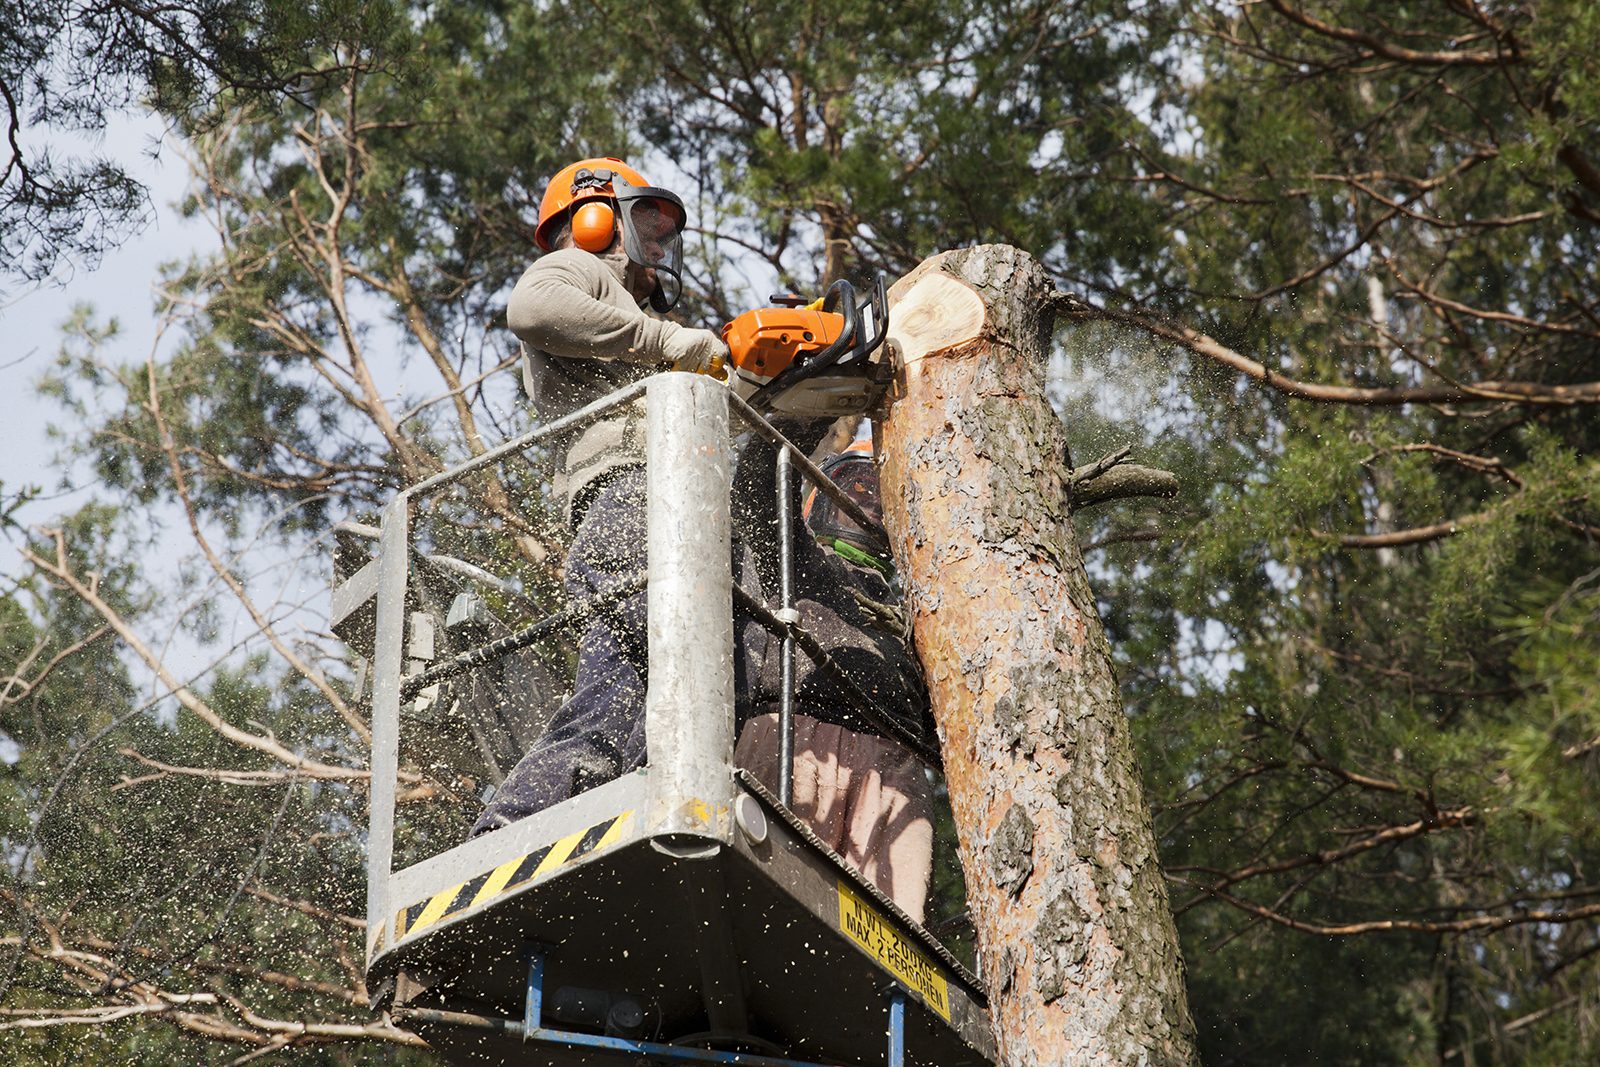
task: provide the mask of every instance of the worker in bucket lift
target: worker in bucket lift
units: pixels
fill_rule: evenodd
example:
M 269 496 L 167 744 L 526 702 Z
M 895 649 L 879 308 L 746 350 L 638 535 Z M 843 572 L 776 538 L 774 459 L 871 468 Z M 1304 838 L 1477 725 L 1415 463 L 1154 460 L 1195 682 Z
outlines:
M 590 158 L 573 163 L 554 176 L 542 200 L 534 241 L 545 253 L 519 279 L 508 304 L 508 324 L 524 343 L 524 382 L 541 420 L 556 419 L 662 369 L 720 374 L 728 353 L 719 335 L 652 316 L 672 309 L 682 292 L 682 201 L 616 158 Z M 646 594 L 641 590 L 591 615 L 580 635 L 574 692 L 556 712 L 546 733 L 513 769 L 472 830 L 476 834 L 499 828 L 642 766 L 645 760 Z M 554 487 L 573 532 L 564 579 L 569 598 L 588 601 L 646 569 L 645 405 L 641 400 L 578 431 L 557 454 Z M 804 536 L 808 551 L 797 553 L 797 602 L 802 619 L 857 684 L 879 700 L 885 713 L 907 720 L 926 714 L 919 674 L 901 642 L 865 627 L 866 613 L 845 590 L 852 584 L 840 565 Z M 915 828 L 917 813 L 887 794 L 862 754 L 819 735 L 807 745 L 830 776 L 820 795 L 825 817 L 837 820 L 853 804 L 850 838 L 881 856 L 871 877 L 916 916 L 921 916 L 931 859 L 881 847 L 885 839 Z M 735 581 L 776 592 L 774 472 L 777 450 L 761 441 L 740 456 L 735 475 Z M 735 619 L 735 682 L 737 726 L 777 705 L 778 643 L 748 618 Z M 814 670 L 797 672 L 796 708 L 816 724 L 863 734 L 872 728 L 853 715 L 838 684 Z M 806 448 L 819 442 L 829 422 L 822 418 L 784 426 Z M 754 736 L 742 748 L 753 760 L 769 743 Z M 822 756 L 825 742 L 834 744 L 840 756 Z
M 882 734 L 877 725 L 851 715 L 842 695 L 828 690 L 831 679 L 798 654 L 791 808 L 831 847 L 919 923 L 923 917 L 932 863 L 933 818 L 927 765 L 906 745 Z M 796 592 L 803 625 L 871 696 L 881 710 L 910 725 L 925 713 L 927 696 L 909 646 L 909 628 L 893 584 L 894 568 L 876 542 L 830 499 L 813 489 L 794 515 L 802 516 L 811 537 L 796 535 Z M 778 656 L 774 653 L 761 664 L 754 682 L 757 693 L 775 695 L 743 726 L 734 760 L 776 791 L 779 765 L 779 730 L 775 702 Z M 879 483 L 870 441 L 858 441 L 822 464 L 822 470 L 881 526 Z M 775 572 L 775 537 L 751 537 L 757 570 Z M 777 518 L 751 515 L 746 528 L 756 530 Z M 740 458 L 742 464 L 759 457 L 760 445 Z

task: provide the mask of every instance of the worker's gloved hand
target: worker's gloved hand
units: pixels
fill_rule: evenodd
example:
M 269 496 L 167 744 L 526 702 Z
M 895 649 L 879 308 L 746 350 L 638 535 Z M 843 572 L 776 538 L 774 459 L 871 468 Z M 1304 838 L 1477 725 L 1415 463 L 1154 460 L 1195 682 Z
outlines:
M 726 378 L 726 367 L 730 351 L 719 335 L 709 330 L 684 328 L 677 331 L 666 338 L 663 344 L 664 355 L 669 359 L 673 370 L 708 374 L 721 380 Z

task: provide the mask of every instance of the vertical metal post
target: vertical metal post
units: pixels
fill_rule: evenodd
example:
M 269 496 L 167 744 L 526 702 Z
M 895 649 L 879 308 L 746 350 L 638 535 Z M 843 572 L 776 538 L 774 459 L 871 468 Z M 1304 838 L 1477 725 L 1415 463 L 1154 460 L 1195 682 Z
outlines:
M 788 627 L 794 626 L 793 587 L 794 554 L 791 488 L 792 482 L 792 458 L 787 448 L 779 446 L 776 467 L 776 507 L 780 564 L 780 617 Z M 786 629 L 781 646 L 780 677 L 778 784 L 779 799 L 786 808 L 792 805 L 793 783 L 794 733 L 795 641 L 792 631 Z
M 367 957 L 369 964 L 390 916 L 389 882 L 392 871 L 393 839 L 398 760 L 399 709 L 403 651 L 406 587 L 409 564 L 409 495 L 402 493 L 385 507 L 380 538 L 373 676 L 369 795 L 369 827 L 367 857 Z
M 889 1021 L 887 1063 L 888 1067 L 904 1067 L 905 1057 L 905 1020 L 906 998 L 905 992 L 897 985 L 889 989 Z
M 731 535 L 729 508 L 731 468 L 726 387 L 707 376 L 669 372 L 650 379 L 646 394 L 648 409 L 648 685 L 646 697 L 646 734 L 651 783 L 670 810 L 663 831 L 718 838 L 728 832 L 734 787 L 731 771 L 734 731 Z
M 542 1028 L 542 1007 L 545 958 L 543 948 L 534 945 L 529 951 L 529 966 L 526 987 L 523 1027 L 523 1038 L 526 1042 L 528 1035 Z

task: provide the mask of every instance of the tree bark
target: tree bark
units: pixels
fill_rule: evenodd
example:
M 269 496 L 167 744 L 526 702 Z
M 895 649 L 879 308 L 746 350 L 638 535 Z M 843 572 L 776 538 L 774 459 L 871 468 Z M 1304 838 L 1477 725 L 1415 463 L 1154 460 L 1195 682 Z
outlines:
M 897 283 L 890 292 L 891 337 L 900 374 L 880 431 L 884 512 L 939 730 L 969 896 L 1001 1064 L 1192 1064 L 1195 1056 L 1181 957 L 1104 630 L 1096 611 L 1071 521 L 1063 427 L 1044 395 L 1044 368 L 1053 327 L 1054 287 L 1034 259 L 1011 246 L 983 246 L 935 255 Z

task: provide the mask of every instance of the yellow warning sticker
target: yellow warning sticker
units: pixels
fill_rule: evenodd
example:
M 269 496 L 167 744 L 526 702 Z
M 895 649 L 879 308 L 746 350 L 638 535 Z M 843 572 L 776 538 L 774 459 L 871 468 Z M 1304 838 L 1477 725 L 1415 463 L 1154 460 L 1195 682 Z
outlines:
M 920 994 L 926 1003 L 948 1022 L 951 1018 L 947 981 L 937 964 L 907 936 L 881 915 L 841 879 L 838 883 L 840 925 L 845 933 L 911 989 Z

